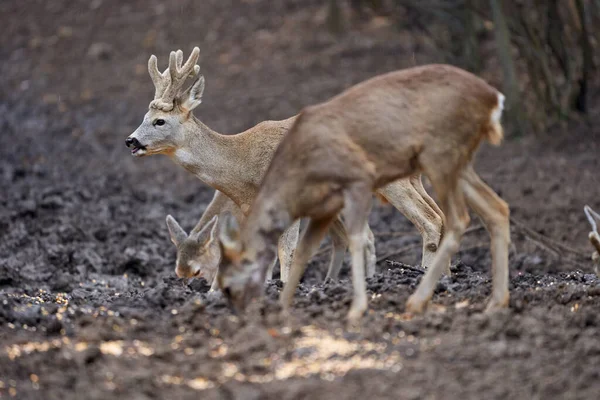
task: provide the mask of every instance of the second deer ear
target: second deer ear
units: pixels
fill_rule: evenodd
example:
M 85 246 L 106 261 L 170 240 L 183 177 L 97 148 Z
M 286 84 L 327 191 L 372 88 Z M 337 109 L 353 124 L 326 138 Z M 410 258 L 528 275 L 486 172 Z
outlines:
M 190 233 L 189 237 L 194 240 L 198 243 L 204 246 L 211 244 L 213 240 L 218 239 L 216 236 L 217 235 L 218 217 L 216 214 L 209 222 L 204 225 L 200 231 Z
M 168 215 L 166 218 L 166 222 L 170 235 L 172 242 L 177 246 L 186 239 L 188 235 L 186 233 L 172 216 Z
M 201 104 L 203 92 L 205 87 L 205 80 L 203 75 L 199 75 L 195 82 L 192 85 L 183 95 L 182 102 L 182 107 L 187 110 L 191 111 Z
M 236 219 L 233 215 L 229 213 L 225 213 L 221 218 L 223 219 L 220 230 L 219 235 L 219 239 L 224 248 L 225 249 L 230 251 L 241 252 L 240 231 L 239 225 Z
M 594 232 L 596 232 L 600 233 L 598 230 L 600 226 L 600 214 L 599 214 L 593 210 L 590 206 L 586 205 L 585 204 L 584 211 L 588 220 L 591 225 Z

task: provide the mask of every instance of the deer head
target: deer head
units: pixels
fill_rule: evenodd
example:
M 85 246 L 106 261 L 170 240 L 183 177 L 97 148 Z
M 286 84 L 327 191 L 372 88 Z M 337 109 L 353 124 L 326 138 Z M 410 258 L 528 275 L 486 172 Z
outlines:
M 155 55 L 151 56 L 148 63 L 148 70 L 155 87 L 155 96 L 140 126 L 126 140 L 127 147 L 131 148 L 132 155 L 139 156 L 172 152 L 179 148 L 185 138 L 186 126 L 193 110 L 200 104 L 205 84 L 204 77 L 199 74 L 200 68 L 197 64 L 199 56 L 199 48 L 195 47 L 187 61 L 183 65 L 183 51 L 170 52 L 169 66 L 162 74 L 157 67 L 157 59 Z M 183 86 L 189 77 L 195 78 L 193 84 L 187 89 L 182 91 Z
M 214 216 L 199 232 L 192 232 L 189 236 L 171 215 L 168 215 L 166 219 L 167 226 L 173 243 L 177 248 L 176 275 L 181 278 L 204 277 L 211 285 L 217 273 L 219 264 L 221 258 L 221 249 L 219 245 L 217 236 L 218 216 Z
M 265 277 L 259 262 L 254 259 L 258 258 L 245 251 L 245 246 L 241 238 L 239 225 L 235 217 L 229 213 L 222 216 L 223 222 L 219 234 L 219 238 L 222 248 L 222 252 L 223 256 L 221 261 L 219 274 L 217 278 L 219 287 L 232 305 L 236 310 L 241 311 L 253 300 L 259 298 L 262 294 L 264 281 Z
M 598 232 L 598 228 L 600 225 L 600 214 L 591 209 L 587 204 L 584 208 L 584 211 L 592 227 L 592 231 L 589 233 L 588 237 L 592 245 L 596 250 L 592 256 L 592 260 L 596 263 L 595 268 L 595 272 L 600 275 L 600 233 Z

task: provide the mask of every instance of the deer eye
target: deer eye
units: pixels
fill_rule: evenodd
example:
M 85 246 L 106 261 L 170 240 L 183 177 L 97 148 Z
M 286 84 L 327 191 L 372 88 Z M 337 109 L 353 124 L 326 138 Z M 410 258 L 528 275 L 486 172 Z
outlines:
M 158 126 L 156 125 L 160 126 L 163 126 L 165 124 L 165 120 L 163 119 L 158 119 L 154 121 L 153 125 Z

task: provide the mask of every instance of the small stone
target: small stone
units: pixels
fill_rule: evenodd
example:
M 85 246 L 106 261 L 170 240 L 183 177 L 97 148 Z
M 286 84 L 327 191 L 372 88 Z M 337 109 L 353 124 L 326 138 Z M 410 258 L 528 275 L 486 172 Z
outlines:
M 98 42 L 91 45 L 88 50 L 88 56 L 95 59 L 100 60 L 106 60 L 110 59 L 113 52 L 113 48 L 110 44 Z
M 42 208 L 47 209 L 55 210 L 58 209 L 63 208 L 65 204 L 64 200 L 59 196 L 57 195 L 51 195 L 42 199 L 41 203 L 40 204 Z
M 57 33 L 58 37 L 63 38 L 69 38 L 73 36 L 73 30 L 71 27 L 67 26 L 60 26 L 57 31 Z
M 46 326 L 46 330 L 47 334 L 56 334 L 60 333 L 63 328 L 62 322 L 57 319 L 58 318 L 52 317 L 49 321 Z

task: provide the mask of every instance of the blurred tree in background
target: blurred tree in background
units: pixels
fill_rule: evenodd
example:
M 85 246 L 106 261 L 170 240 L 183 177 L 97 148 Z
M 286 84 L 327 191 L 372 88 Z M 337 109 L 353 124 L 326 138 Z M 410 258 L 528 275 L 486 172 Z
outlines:
M 399 29 L 428 37 L 435 45 L 441 61 L 456 65 L 478 74 L 483 70 L 496 69 L 502 72 L 503 90 L 507 97 L 507 116 L 509 129 L 515 134 L 542 131 L 555 122 L 576 117 L 589 111 L 590 86 L 598 76 L 592 76 L 599 61 L 595 58 L 600 36 L 592 27 L 600 25 L 600 0 L 330 0 L 328 26 L 331 31 L 339 34 L 352 29 L 352 24 L 344 20 L 343 5 L 350 9 L 349 18 L 361 21 L 383 16 L 392 19 Z M 491 44 L 495 50 L 492 58 L 483 50 Z

